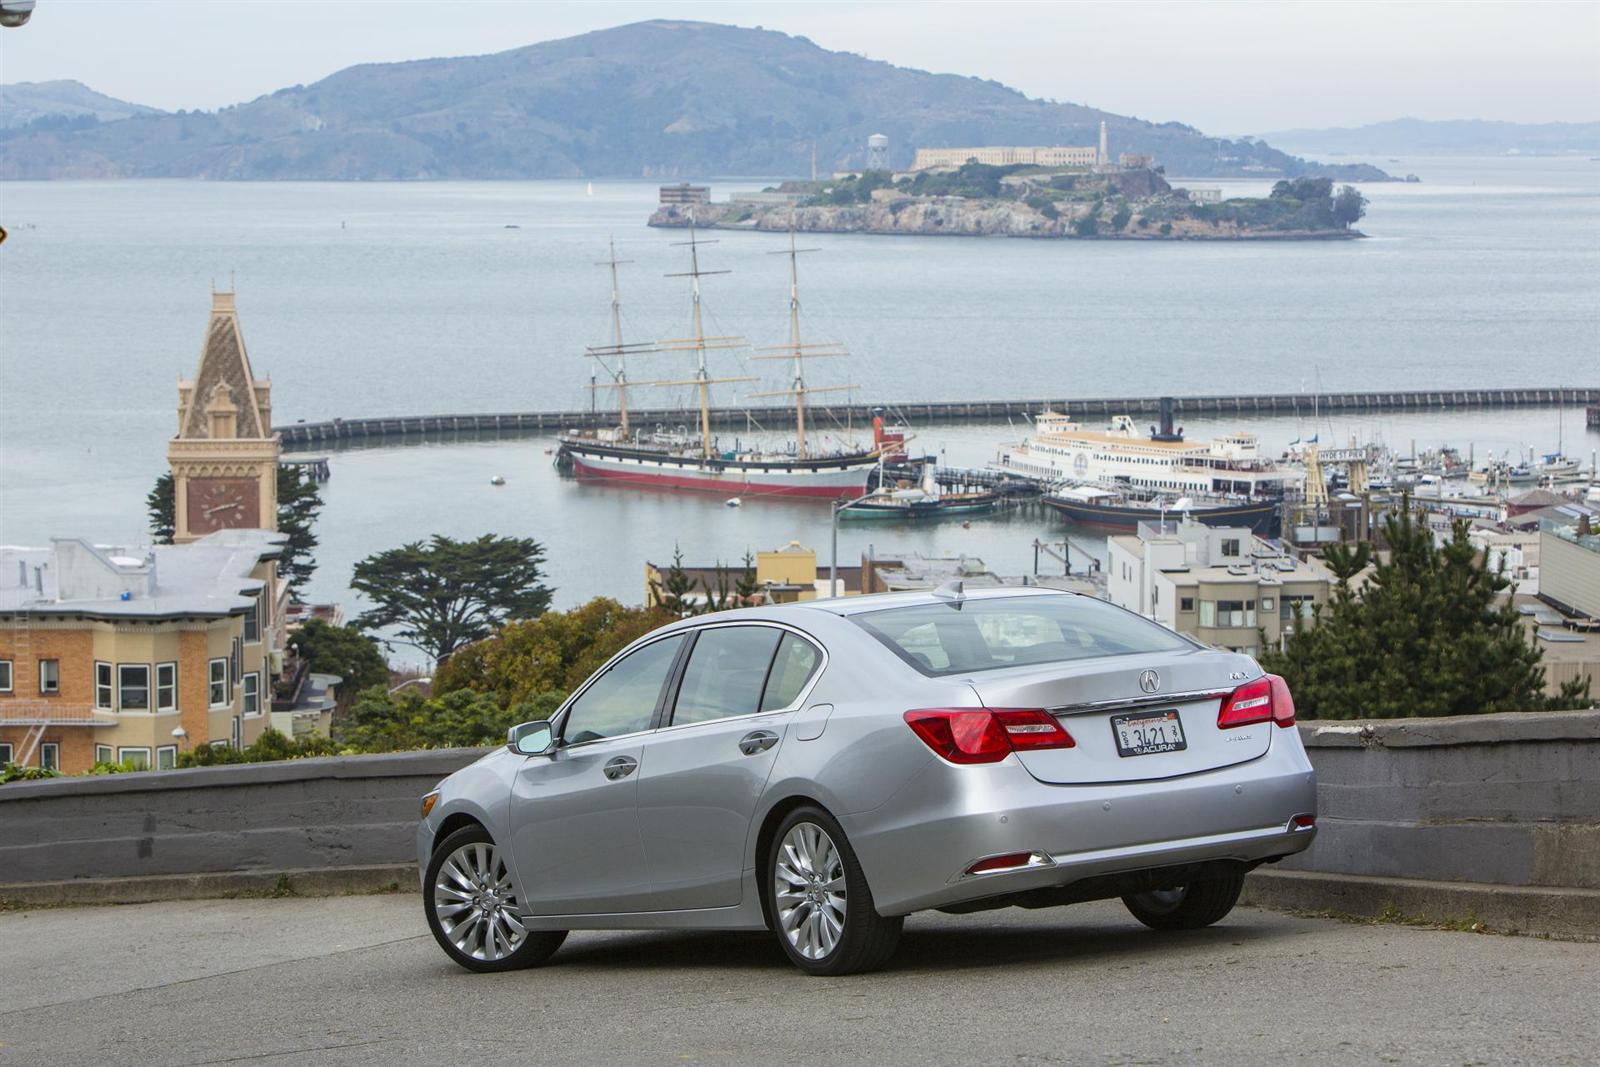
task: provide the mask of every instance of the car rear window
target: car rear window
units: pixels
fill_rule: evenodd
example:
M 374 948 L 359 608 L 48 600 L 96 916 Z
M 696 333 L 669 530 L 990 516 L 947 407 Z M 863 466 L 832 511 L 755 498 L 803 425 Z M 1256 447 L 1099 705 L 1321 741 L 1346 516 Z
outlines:
M 1083 596 L 1031 596 L 949 601 L 859 613 L 848 617 L 925 676 L 937 676 L 1086 659 L 1093 657 L 1180 650 L 1193 647 L 1189 642 L 1156 624 L 1104 602 Z

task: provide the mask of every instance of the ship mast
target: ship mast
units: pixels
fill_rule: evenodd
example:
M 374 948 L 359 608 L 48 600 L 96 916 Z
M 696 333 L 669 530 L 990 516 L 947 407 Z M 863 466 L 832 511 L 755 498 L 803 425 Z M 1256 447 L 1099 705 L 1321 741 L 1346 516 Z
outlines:
M 617 267 L 633 261 L 616 259 L 614 239 L 610 239 L 608 260 L 596 262 L 595 266 L 608 266 L 611 274 L 611 311 L 613 340 L 610 345 L 588 346 L 584 355 L 595 360 L 607 373 L 612 380 L 605 383 L 593 383 L 588 387 L 593 390 L 613 388 L 617 389 L 621 432 L 624 437 L 629 436 L 630 426 L 627 399 L 627 390 L 630 384 L 649 384 L 628 382 L 625 362 L 628 355 L 646 354 L 657 350 L 652 343 L 624 343 L 622 334 L 620 290 Z M 614 361 L 614 368 L 608 361 Z
M 759 359 L 792 359 L 792 389 L 750 394 L 754 397 L 793 396 L 795 402 L 797 459 L 806 458 L 805 423 L 805 401 L 808 393 L 853 389 L 850 385 L 807 388 L 804 377 L 804 361 L 805 357 L 844 356 L 848 353 L 837 343 L 806 345 L 801 341 L 797 264 L 798 254 L 817 249 L 797 249 L 795 242 L 795 231 L 792 218 L 789 230 L 789 248 L 768 254 L 788 256 L 790 261 L 790 339 L 787 345 L 765 347 L 761 351 L 777 354 L 752 357 Z
M 677 248 L 686 245 L 690 248 L 691 270 L 666 276 L 691 278 L 692 314 L 692 335 L 688 338 L 660 341 L 657 351 L 694 351 L 696 360 L 695 376 L 691 379 L 639 383 L 662 386 L 695 385 L 698 393 L 702 458 L 709 459 L 712 453 L 709 419 L 709 386 L 713 384 L 752 381 L 752 377 L 713 378 L 709 376 L 706 354 L 709 350 L 743 347 L 743 340 L 733 336 L 708 336 L 704 334 L 700 281 L 703 276 L 731 273 L 727 270 L 701 270 L 698 261 L 698 246 L 717 242 L 697 240 L 691 214 L 688 241 L 676 243 Z

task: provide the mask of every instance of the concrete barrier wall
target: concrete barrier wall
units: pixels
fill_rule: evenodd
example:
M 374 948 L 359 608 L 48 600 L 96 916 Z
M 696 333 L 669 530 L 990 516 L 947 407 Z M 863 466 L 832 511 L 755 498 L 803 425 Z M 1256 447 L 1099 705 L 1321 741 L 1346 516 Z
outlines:
M 414 863 L 414 835 L 421 797 L 441 779 L 480 756 L 483 749 L 455 750 L 329 758 L 12 783 L 0 787 L 0 885 L 221 872 L 265 872 Z
M 1300 730 L 1318 777 L 1319 835 L 1311 850 L 1281 863 L 1282 869 L 1339 874 L 1507 885 L 1600 889 L 1600 711 L 1507 714 L 1340 723 L 1302 723 Z
M 1600 890 L 1600 711 L 1300 725 L 1319 778 L 1319 838 L 1309 852 L 1280 866 L 1302 872 Z M 0 787 L 0 885 L 223 872 L 266 872 L 411 863 L 418 799 L 439 779 L 476 758 L 482 750 L 449 750 L 14 783 Z

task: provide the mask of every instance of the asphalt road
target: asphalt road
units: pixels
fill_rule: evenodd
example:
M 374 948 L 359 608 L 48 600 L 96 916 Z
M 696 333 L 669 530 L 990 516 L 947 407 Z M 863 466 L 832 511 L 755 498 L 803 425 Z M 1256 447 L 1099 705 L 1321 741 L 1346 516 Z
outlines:
M 420 905 L 410 895 L 349 898 L 190 902 L 0 913 L 0 1064 L 439 1063 L 830 1065 L 1112 1063 L 1560 1064 L 1596 1062 L 1596 1009 L 1600 1007 L 1600 945 L 1338 922 L 1242 909 L 1209 930 L 1178 935 L 1147 932 L 1113 902 L 1046 911 L 913 916 L 892 967 L 871 976 L 811 979 L 792 969 L 764 934 L 576 933 L 546 968 L 496 975 L 471 975 L 450 965 L 423 928 Z

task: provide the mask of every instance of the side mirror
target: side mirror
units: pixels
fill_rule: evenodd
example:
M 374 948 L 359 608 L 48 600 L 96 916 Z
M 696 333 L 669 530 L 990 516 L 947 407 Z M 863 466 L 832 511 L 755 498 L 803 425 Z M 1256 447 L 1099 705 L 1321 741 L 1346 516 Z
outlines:
M 550 722 L 541 720 L 518 724 L 508 730 L 508 746 L 512 751 L 525 755 L 547 755 L 554 747 L 553 729 Z

